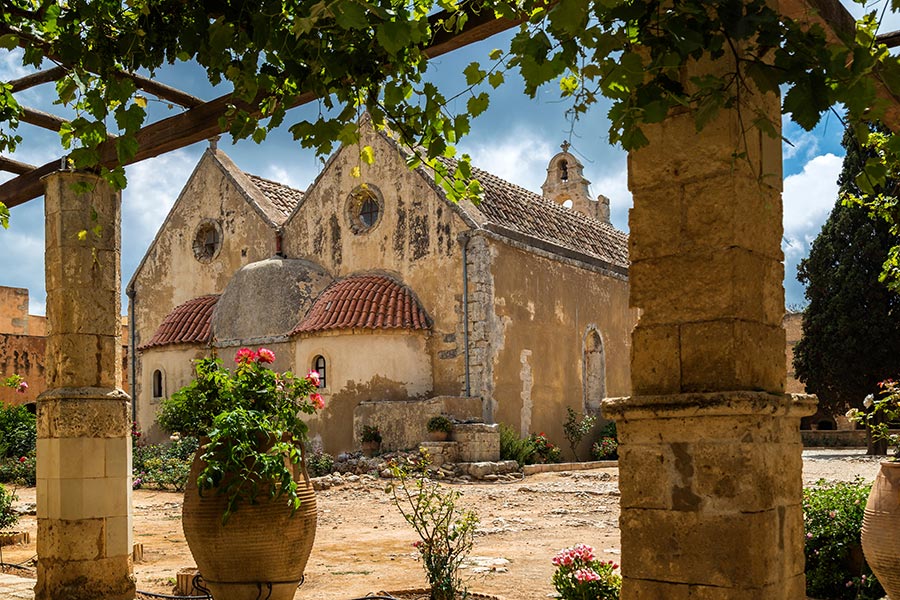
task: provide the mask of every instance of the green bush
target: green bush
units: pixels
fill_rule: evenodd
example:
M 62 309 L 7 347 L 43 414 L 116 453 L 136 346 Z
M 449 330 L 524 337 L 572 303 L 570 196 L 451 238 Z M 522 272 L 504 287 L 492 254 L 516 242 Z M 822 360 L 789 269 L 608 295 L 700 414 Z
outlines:
M 501 460 L 514 460 L 518 463 L 520 468 L 525 465 L 533 463 L 533 456 L 535 452 L 535 447 L 530 437 L 521 438 L 511 426 L 504 424 L 500 424 L 500 456 Z
M 804 489 L 803 496 L 807 590 L 807 595 L 823 600 L 878 600 L 886 594 L 862 556 L 860 540 L 864 510 L 871 486 L 858 479 L 853 482 L 827 483 L 821 479 L 815 487 Z
M 36 418 L 25 406 L 9 406 L 0 406 L 0 458 L 19 458 L 27 455 L 36 449 Z
M 549 463 L 558 463 L 562 461 L 562 456 L 561 449 L 550 441 L 548 437 L 543 433 L 536 434 L 532 433 L 529 439 L 535 448 L 535 452 L 532 456 L 532 462 L 544 464 Z
M 13 502 L 17 500 L 17 496 L 11 491 L 7 491 L 5 487 L 0 484 L 0 531 L 11 528 L 17 524 L 19 517 L 12 507 Z
M 563 426 L 564 430 L 564 434 L 568 442 L 573 455 L 576 461 L 580 460 L 577 452 L 577 448 L 585 436 L 590 432 L 597 420 L 595 416 L 577 413 L 570 407 L 566 407 L 567 414 L 567 418 Z
M 614 437 L 602 437 L 599 441 L 594 443 L 592 447 L 592 455 L 594 459 L 599 461 L 604 460 L 614 460 L 618 459 L 618 443 Z
M 36 486 L 36 451 L 31 451 L 26 456 L 12 457 L 0 459 L 0 483 L 11 483 L 31 487 Z
M 137 444 L 133 446 L 132 454 L 133 468 L 133 489 L 146 488 L 183 490 L 187 480 L 194 454 L 198 446 L 198 439 L 194 437 L 185 437 L 169 443 L 159 444 Z
M 320 477 L 332 473 L 334 466 L 334 457 L 331 455 L 320 450 L 307 451 L 307 466 L 310 477 Z

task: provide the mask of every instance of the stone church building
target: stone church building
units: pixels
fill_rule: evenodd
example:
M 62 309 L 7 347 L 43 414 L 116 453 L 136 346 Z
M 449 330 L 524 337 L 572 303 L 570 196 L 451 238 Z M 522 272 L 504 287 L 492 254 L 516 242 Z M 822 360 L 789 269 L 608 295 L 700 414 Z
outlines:
M 205 152 L 127 287 L 135 352 L 131 365 L 139 424 L 155 440 L 166 435 L 154 424 L 160 401 L 190 381 L 193 359 L 215 351 L 228 363 L 239 346 L 270 347 L 277 354 L 276 369 L 321 372 L 326 409 L 310 421 L 311 433 L 331 453 L 358 447 L 357 431 L 364 422 L 378 425 L 386 448 L 412 446 L 424 437 L 426 419 L 435 414 L 509 424 L 522 433 L 543 432 L 562 445 L 566 407 L 597 414 L 602 397 L 630 394 L 630 335 L 638 314 L 628 307 L 628 237 L 610 224 L 607 198 L 592 199 L 581 165 L 566 147 L 549 162 L 542 196 L 474 168 L 485 193 L 481 203 L 450 202 L 426 168 L 407 169 L 404 151 L 387 135 L 364 126 L 360 143 L 374 148 L 375 163 L 360 164 L 358 146 L 339 148 L 305 193 L 242 171 L 214 144 Z

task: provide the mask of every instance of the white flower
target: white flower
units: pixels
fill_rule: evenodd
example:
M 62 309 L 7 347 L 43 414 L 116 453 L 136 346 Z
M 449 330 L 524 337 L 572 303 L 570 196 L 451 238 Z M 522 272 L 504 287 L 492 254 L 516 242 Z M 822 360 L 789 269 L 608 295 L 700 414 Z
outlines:
M 874 394 L 870 394 L 865 397 L 865 398 L 863 402 L 863 406 L 867 409 L 871 408 L 873 404 L 874 400 Z

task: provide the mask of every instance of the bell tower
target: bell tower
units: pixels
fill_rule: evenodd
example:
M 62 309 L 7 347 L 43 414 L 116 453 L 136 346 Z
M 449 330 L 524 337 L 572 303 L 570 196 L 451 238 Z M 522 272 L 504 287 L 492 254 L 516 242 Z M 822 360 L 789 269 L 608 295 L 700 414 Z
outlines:
M 567 208 L 581 213 L 603 222 L 610 223 L 609 199 L 602 195 L 596 200 L 591 199 L 590 182 L 583 176 L 583 165 L 569 151 L 570 145 L 568 141 L 564 141 L 561 146 L 562 151 L 551 159 L 548 166 L 546 179 L 542 186 L 543 197 Z

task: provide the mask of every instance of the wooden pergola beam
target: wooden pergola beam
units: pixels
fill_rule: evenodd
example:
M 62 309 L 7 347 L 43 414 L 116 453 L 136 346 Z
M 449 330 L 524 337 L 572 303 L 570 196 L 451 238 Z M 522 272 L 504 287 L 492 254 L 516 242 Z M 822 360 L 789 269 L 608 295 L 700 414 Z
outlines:
M 824 31 L 828 42 L 834 44 L 844 44 L 843 40 L 853 36 L 855 31 L 855 19 L 838 0 L 780 0 L 780 9 L 783 14 L 800 23 L 808 25 L 820 25 Z M 886 104 L 885 112 L 880 120 L 893 131 L 900 131 L 900 90 L 895 91 L 889 88 L 883 79 L 876 74 L 877 91 L 878 95 Z M 885 39 L 892 40 L 895 34 L 886 34 Z
M 220 121 L 232 106 L 260 116 L 257 102 L 249 103 L 237 99 L 231 94 L 227 94 L 178 114 L 145 126 L 136 136 L 139 149 L 133 158 L 125 164 L 139 162 L 205 140 L 222 133 Z M 428 57 L 433 58 L 487 38 L 518 25 L 524 19 L 497 19 L 492 15 L 481 14 L 470 17 L 461 33 L 454 33 L 438 28 L 432 43 L 424 51 Z M 0 200 L 10 208 L 26 202 L 43 194 L 42 177 L 58 169 L 60 158 L 0 185 Z M 114 143 L 106 142 L 100 146 L 101 166 L 112 167 L 120 164 Z M 296 97 L 287 108 L 294 108 L 313 101 L 319 96 L 311 91 Z
M 37 167 L 33 165 L 8 158 L 0 156 L 0 171 L 8 172 L 20 175 L 35 170 Z
M 23 106 L 20 120 L 26 123 L 39 127 L 57 132 L 69 121 L 61 117 L 36 109 Z
M 60 66 L 56 66 L 23 77 L 19 79 L 9 82 L 14 93 L 48 82 L 55 81 L 61 77 L 66 73 L 66 68 Z
M 131 72 L 121 71 L 120 75 L 133 81 L 137 87 L 159 98 L 186 108 L 192 108 L 203 104 L 203 100 L 178 89 Z M 17 36 L 19 47 L 39 46 L 45 49 L 45 57 L 63 66 L 48 70 L 62 69 L 54 79 L 64 74 L 68 65 L 61 57 L 49 52 L 46 42 L 38 37 L 15 27 L 0 23 L 0 34 L 8 34 Z

